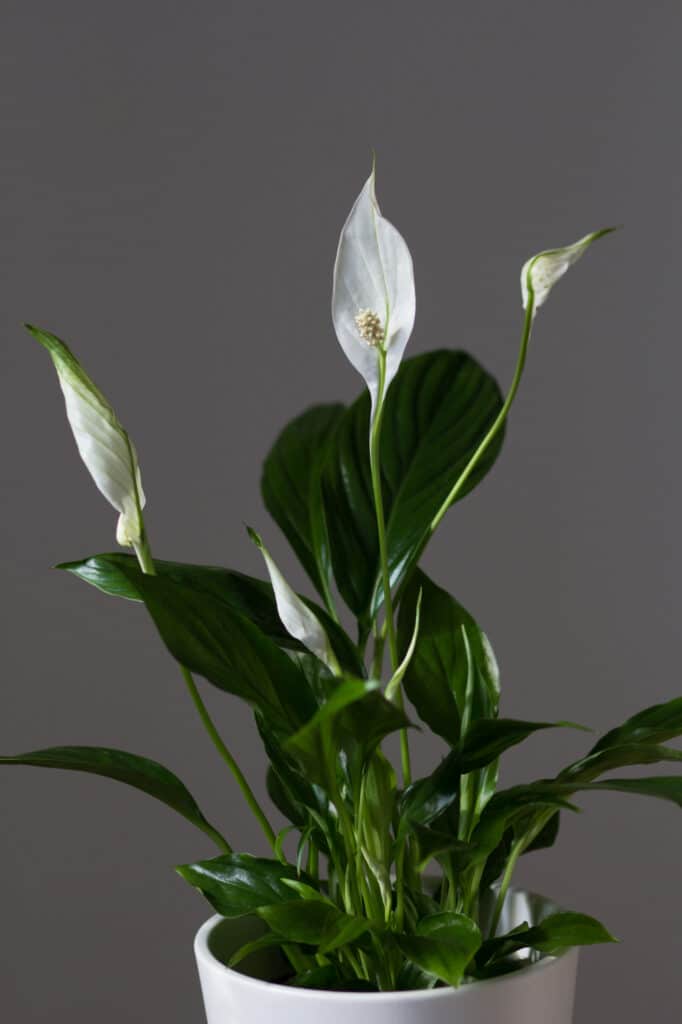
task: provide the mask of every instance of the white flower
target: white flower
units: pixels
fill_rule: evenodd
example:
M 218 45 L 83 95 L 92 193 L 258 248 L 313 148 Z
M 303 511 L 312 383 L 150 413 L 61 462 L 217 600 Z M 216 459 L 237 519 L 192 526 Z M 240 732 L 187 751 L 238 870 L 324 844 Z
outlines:
M 521 284 L 523 308 L 527 309 L 531 299 L 534 312 L 544 303 L 552 287 L 583 254 L 595 240 L 615 230 L 612 226 L 592 233 L 582 238 L 572 245 L 542 252 L 529 259 L 524 265 L 521 272 Z
M 393 225 L 381 216 L 375 194 L 375 175 L 373 170 L 355 203 L 341 233 L 334 267 L 332 309 L 332 316 L 336 334 L 346 356 L 367 383 L 371 398 L 373 415 L 380 399 L 380 353 L 385 353 L 384 395 L 397 371 L 414 324 L 415 314 L 415 290 L 412 260 L 405 241 Z
M 118 420 L 112 407 L 82 368 L 67 346 L 55 336 L 30 325 L 26 325 L 31 334 L 41 343 L 51 356 L 65 400 L 67 416 L 81 457 L 99 490 L 119 514 L 116 532 L 117 542 L 123 546 L 136 546 L 141 542 L 144 530 L 141 511 L 145 503 L 138 460 L 132 442 Z
M 300 642 L 336 675 L 341 671 L 325 630 L 315 615 L 289 585 L 257 533 L 252 528 L 246 527 L 250 537 L 262 553 L 271 582 L 280 619 L 288 633 Z

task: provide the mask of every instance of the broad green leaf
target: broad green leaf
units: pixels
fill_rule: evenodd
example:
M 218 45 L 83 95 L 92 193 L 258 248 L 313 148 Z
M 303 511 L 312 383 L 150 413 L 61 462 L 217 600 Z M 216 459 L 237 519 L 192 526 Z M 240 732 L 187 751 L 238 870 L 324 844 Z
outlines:
M 168 650 L 181 664 L 203 676 L 217 687 L 243 699 L 261 711 L 274 727 L 291 734 L 313 715 L 316 703 L 299 666 L 249 620 L 213 594 L 198 591 L 186 584 L 166 577 L 131 573 L 128 566 L 121 570 L 132 578 Z
M 444 912 L 429 916 L 418 923 L 416 935 L 400 935 L 396 937 L 399 947 L 405 956 L 423 970 L 450 985 L 456 987 L 460 984 L 468 964 L 481 945 L 481 934 L 474 921 L 462 914 Z
M 502 399 L 496 383 L 471 357 L 461 352 L 439 350 L 404 361 L 388 392 L 383 413 L 381 461 L 391 584 L 397 588 L 414 565 L 429 538 L 431 521 L 502 407 Z M 334 575 L 343 599 L 362 621 L 382 603 L 375 513 L 373 505 L 368 447 L 370 403 L 365 393 L 344 414 L 335 433 L 323 475 L 323 490 Z M 502 444 L 501 433 L 491 446 L 459 497 L 471 491 L 493 465 Z
M 153 760 L 116 749 L 84 746 L 70 746 L 43 749 L 17 755 L 0 757 L 0 764 L 11 765 L 27 765 L 77 771 L 99 775 L 132 786 L 163 802 L 217 841 L 224 847 L 225 843 L 203 815 L 191 794 L 184 785 L 172 772 Z
M 271 584 L 239 572 L 217 567 L 154 560 L 157 575 L 187 587 L 196 592 L 214 597 L 245 617 L 280 646 L 295 651 L 305 651 L 304 646 L 287 632 L 279 616 Z M 137 582 L 142 574 L 136 559 L 132 556 L 119 553 L 106 553 L 77 561 L 62 563 L 56 567 L 65 570 L 107 594 L 135 601 L 143 601 Z M 324 610 L 308 599 L 301 598 L 324 626 L 338 660 L 347 671 L 362 674 L 364 667 L 354 644 Z
M 282 865 L 279 861 L 254 857 L 246 854 L 229 854 L 217 858 L 179 866 L 176 870 L 191 885 L 199 890 L 219 913 L 226 917 L 238 917 L 258 911 L 262 907 L 291 900 L 291 890 L 285 883 L 285 879 L 298 880 L 298 875 L 294 867 Z
M 275 442 L 264 464 L 261 488 L 266 507 L 288 540 L 319 593 L 324 597 L 329 588 L 330 565 L 326 525 L 321 495 L 320 474 L 331 436 L 344 411 L 344 405 L 319 405 L 309 409 L 286 426 Z
M 457 744 L 461 738 L 462 722 L 466 710 L 468 661 L 462 625 L 466 630 L 475 670 L 475 683 L 480 694 L 475 711 L 482 705 L 490 708 L 488 717 L 495 717 L 499 695 L 499 679 L 496 662 L 488 641 L 471 616 L 457 601 L 420 571 L 415 571 L 401 601 L 398 618 L 398 639 L 400 651 L 404 654 L 412 638 L 418 598 L 421 592 L 420 628 L 414 652 L 403 679 L 405 691 L 422 719 L 451 745 Z
M 604 943 L 611 943 L 617 941 L 599 921 L 587 915 L 570 912 L 559 912 L 547 917 L 537 926 L 516 928 L 509 934 L 495 937 L 484 942 L 476 956 L 477 967 L 482 968 L 519 950 L 531 948 L 547 954 L 553 954 L 571 947 Z
M 575 780 L 590 781 L 611 770 L 629 766 L 667 762 L 682 761 L 682 751 L 647 742 L 630 742 L 600 749 L 571 765 L 560 774 L 559 779 L 570 781 Z
M 341 946 L 353 943 L 369 929 L 369 922 L 365 919 L 348 915 L 326 900 L 300 899 L 291 899 L 287 902 L 277 902 L 272 905 L 259 908 L 258 913 L 273 931 L 288 941 L 321 947 L 320 953 L 329 952 Z

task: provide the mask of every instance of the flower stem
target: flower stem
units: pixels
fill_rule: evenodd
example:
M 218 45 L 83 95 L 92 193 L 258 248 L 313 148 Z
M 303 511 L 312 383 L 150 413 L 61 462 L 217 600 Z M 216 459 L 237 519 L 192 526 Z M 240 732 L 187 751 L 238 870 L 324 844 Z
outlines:
M 191 698 L 207 732 L 219 754 L 228 766 L 252 812 L 258 821 L 269 843 L 274 851 L 276 843 L 276 836 L 244 775 L 230 751 L 220 736 L 210 715 L 199 693 L 191 673 L 187 667 L 180 663 L 180 669 Z M 146 535 L 143 531 L 140 541 L 135 546 L 135 551 L 142 572 L 147 575 L 156 575 L 155 567 Z M 228 845 L 223 838 L 223 844 Z
M 275 849 L 276 839 L 275 833 L 244 775 L 233 756 L 219 734 L 199 693 L 191 673 L 184 665 L 180 665 L 181 671 L 191 698 L 195 706 L 207 732 L 219 754 L 228 766 L 236 781 L 250 809 L 256 818 L 273 850 Z
M 399 663 L 392 602 L 383 498 L 381 481 L 380 450 L 381 427 L 383 416 L 386 369 L 386 354 L 381 348 L 378 353 L 379 363 L 379 385 L 374 418 L 370 428 L 370 465 L 373 495 L 376 517 L 385 614 L 385 628 L 388 641 L 392 670 L 396 671 Z M 407 732 L 404 728 L 400 733 L 401 759 L 404 786 L 410 785 L 411 780 L 411 769 L 409 745 Z M 397 695 L 397 703 L 401 710 L 405 707 L 401 688 Z
M 514 374 L 510 388 L 501 410 L 485 436 L 482 440 L 433 519 L 429 529 L 429 535 L 434 532 L 448 509 L 459 496 L 468 480 L 488 448 L 499 432 L 504 423 L 515 398 L 523 374 L 533 321 L 534 303 L 531 298 L 526 312 L 517 362 Z

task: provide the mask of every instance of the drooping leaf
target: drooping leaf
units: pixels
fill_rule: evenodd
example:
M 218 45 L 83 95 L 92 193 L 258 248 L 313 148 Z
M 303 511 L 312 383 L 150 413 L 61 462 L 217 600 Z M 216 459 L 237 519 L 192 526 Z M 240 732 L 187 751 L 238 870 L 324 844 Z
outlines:
M 622 725 L 608 732 L 597 742 L 589 753 L 591 755 L 610 748 L 636 743 L 657 744 L 682 735 L 682 698 L 677 698 L 670 701 L 652 706 L 634 715 Z
M 213 838 L 221 839 L 218 832 L 207 821 L 190 793 L 181 781 L 169 770 L 153 760 L 116 749 L 84 746 L 68 746 L 43 749 L 12 756 L 0 756 L 0 764 L 11 765 L 26 765 L 71 770 L 99 775 L 134 787 L 163 802 Z M 219 845 L 226 845 L 223 840 Z
M 202 676 L 219 688 L 243 699 L 260 710 L 273 725 L 286 733 L 292 733 L 313 715 L 316 703 L 300 667 L 255 625 L 213 594 L 202 592 L 169 577 L 133 574 L 127 565 L 121 571 L 132 579 L 170 653 L 183 665 Z
M 266 507 L 288 540 L 319 593 L 324 597 L 329 588 L 330 564 L 326 526 L 321 494 L 320 477 L 330 438 L 344 411 L 344 405 L 334 404 L 314 406 L 289 423 L 278 437 L 264 463 L 261 487 Z
M 295 651 L 305 650 L 302 644 L 288 633 L 279 616 L 271 584 L 239 572 L 218 567 L 179 563 L 155 559 L 154 564 L 157 575 L 175 582 L 200 594 L 206 594 L 227 605 L 234 611 L 245 617 L 280 646 Z M 135 601 L 143 601 L 137 582 L 142 574 L 136 559 L 132 556 L 119 553 L 106 553 L 75 561 L 60 564 L 57 568 L 67 571 L 107 594 Z M 355 645 L 324 610 L 308 599 L 301 598 L 324 626 L 339 661 L 347 671 L 362 674 L 363 666 Z
M 415 935 L 397 935 L 398 945 L 405 956 L 423 970 L 450 985 L 456 987 L 460 984 L 468 964 L 481 945 L 481 936 L 480 931 L 474 921 L 462 914 L 442 912 L 423 919 L 419 922 Z
M 430 523 L 500 410 L 503 402 L 495 381 L 465 353 L 441 350 L 404 361 L 387 395 L 383 415 L 381 462 L 391 585 L 397 587 L 413 567 L 429 537 Z M 376 527 L 368 453 L 369 397 L 365 394 L 343 414 L 333 439 L 323 477 L 323 491 L 334 574 L 343 599 L 361 620 L 380 607 L 382 600 Z M 460 498 L 474 488 L 493 465 L 503 441 L 500 433 L 463 489 Z
M 219 913 L 226 917 L 233 918 L 257 912 L 262 907 L 291 900 L 291 890 L 285 883 L 285 879 L 298 880 L 298 875 L 294 867 L 284 865 L 279 861 L 233 853 L 212 859 L 179 866 L 176 870 L 191 885 L 199 890 Z

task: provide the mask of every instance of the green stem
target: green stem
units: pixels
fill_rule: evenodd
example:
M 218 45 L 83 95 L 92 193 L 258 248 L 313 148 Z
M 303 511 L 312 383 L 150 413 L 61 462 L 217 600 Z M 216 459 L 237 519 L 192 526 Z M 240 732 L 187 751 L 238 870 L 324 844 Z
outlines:
M 184 665 L 180 664 L 180 670 L 192 700 L 208 734 L 222 759 L 226 762 L 238 785 L 249 807 L 258 821 L 274 851 L 276 844 L 276 836 L 245 777 L 232 754 L 220 736 L 206 707 L 199 693 L 191 673 Z M 147 575 L 157 575 L 146 534 L 143 530 L 140 541 L 134 547 L 142 572 Z
M 511 385 L 503 406 L 491 427 L 479 445 L 430 524 L 429 536 L 434 532 L 448 509 L 459 496 L 468 480 L 488 448 L 502 427 L 517 393 L 524 369 L 533 320 L 534 310 L 534 302 L 531 296 L 527 307 L 517 362 Z
M 505 899 L 517 862 L 525 847 L 525 841 L 518 841 L 513 846 L 510 852 L 507 862 L 500 884 L 494 908 L 490 926 L 490 937 L 495 937 L 496 932 L 504 905 Z
M 381 427 L 383 416 L 386 369 L 386 354 L 381 348 L 378 353 L 379 367 L 379 381 L 374 418 L 370 430 L 370 464 L 372 487 L 376 516 L 382 584 L 384 595 L 385 625 L 393 673 L 397 670 L 399 663 L 397 641 L 393 613 L 383 499 L 381 479 L 380 450 Z M 401 759 L 404 786 L 410 785 L 411 780 L 411 769 L 409 745 L 407 730 L 403 729 L 400 733 Z M 402 689 L 398 691 L 397 703 L 401 710 L 404 708 Z
M 233 756 L 220 736 L 199 693 L 191 673 L 185 666 L 181 665 L 181 671 L 191 698 L 206 730 L 219 754 L 228 766 L 236 781 L 248 805 L 261 827 L 269 843 L 274 851 L 276 843 L 276 836 L 265 814 L 257 800 L 249 784 Z

